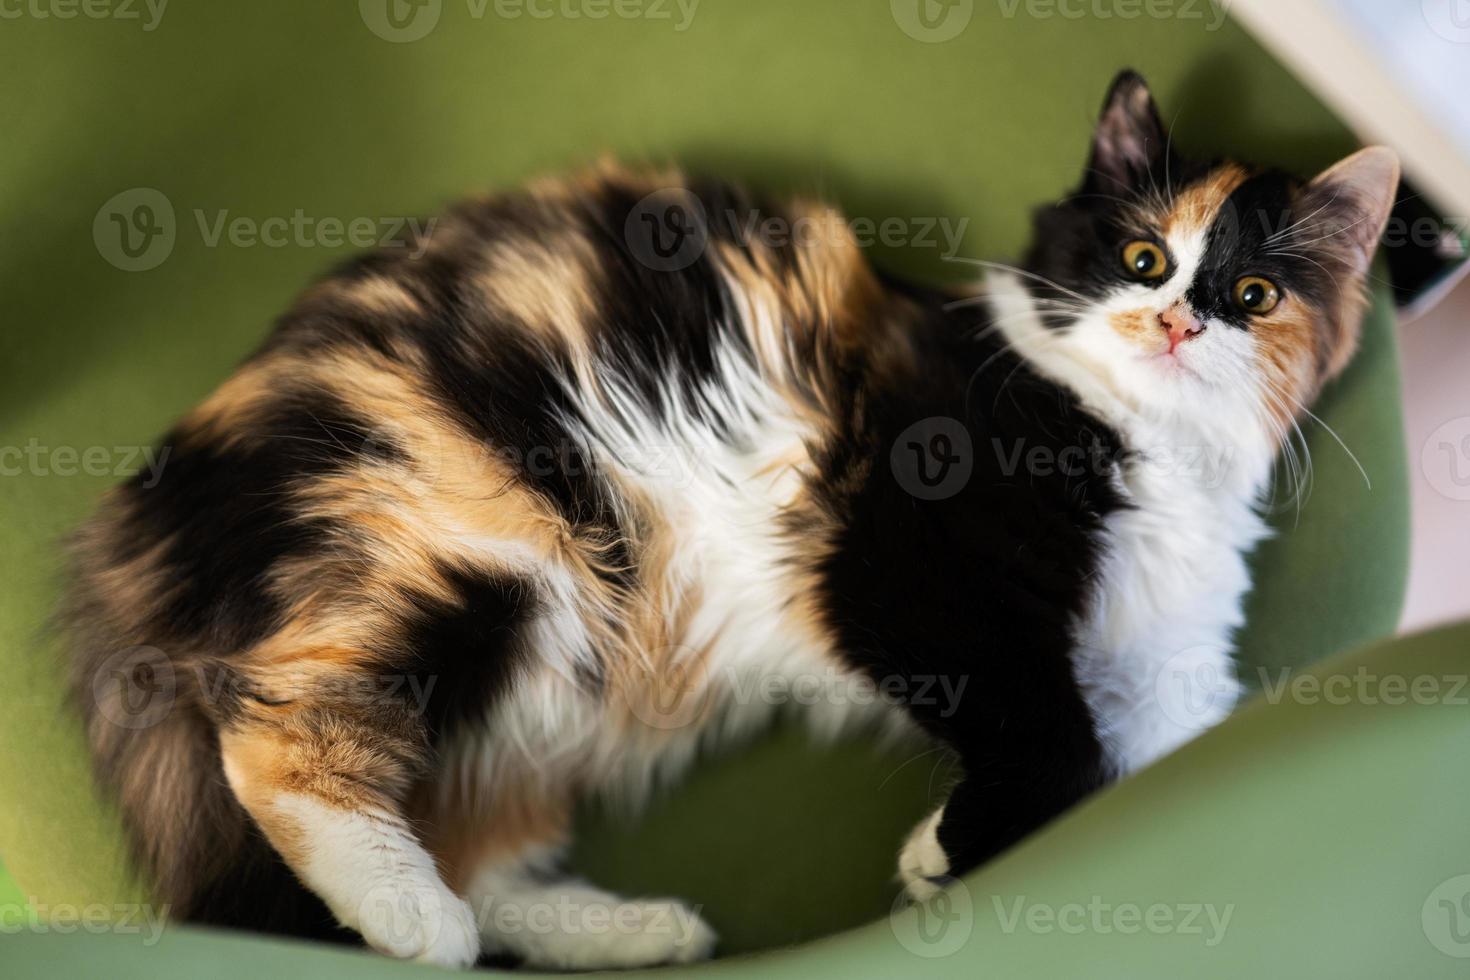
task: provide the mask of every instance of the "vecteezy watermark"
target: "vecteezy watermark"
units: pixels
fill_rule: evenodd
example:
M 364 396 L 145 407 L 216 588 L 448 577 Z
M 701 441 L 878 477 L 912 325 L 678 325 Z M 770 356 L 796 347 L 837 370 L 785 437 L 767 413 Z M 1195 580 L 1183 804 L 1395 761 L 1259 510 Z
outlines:
M 482 21 L 488 16 L 511 21 L 523 19 L 539 21 L 554 19 L 600 21 L 608 19 L 633 20 L 670 24 L 675 32 L 686 32 L 692 24 L 701 0 L 464 0 L 467 16 L 474 21 Z M 378 37 L 394 43 L 409 43 L 426 37 L 436 29 L 444 12 L 444 0 L 359 0 L 359 13 L 365 25 Z
M 845 218 L 835 211 L 823 210 L 795 217 L 769 213 L 757 208 L 708 210 L 699 197 L 687 188 L 674 187 L 655 190 L 636 203 L 624 220 L 624 239 L 631 252 L 642 263 L 655 271 L 672 272 L 687 268 L 703 256 L 713 235 L 744 248 L 759 246 L 770 250 L 799 249 L 855 244 L 864 249 L 879 245 L 889 248 L 943 249 L 942 257 L 953 258 L 959 251 L 970 220 L 933 216 Z
M 1030 901 L 1023 895 L 1007 898 L 993 894 L 991 901 L 1002 932 L 1008 935 L 1021 931 L 1042 935 L 1057 933 L 1069 935 L 1168 935 L 1199 936 L 1205 948 L 1214 948 L 1224 940 L 1235 909 L 1234 902 L 1222 906 L 1212 903 L 1162 903 L 1113 902 L 1093 894 L 1086 902 L 1050 903 Z
M 940 416 L 922 420 L 904 430 L 890 447 L 890 466 L 898 483 L 913 496 L 927 500 L 944 500 L 960 492 L 971 479 L 978 457 L 969 429 L 955 418 Z M 986 472 L 1008 479 L 1023 477 L 1034 479 L 1061 478 L 1072 482 L 1088 476 L 1112 479 L 1124 462 L 1118 450 L 1099 439 L 1071 445 L 1054 442 L 1034 442 L 1024 437 L 1010 438 L 992 435 L 978 452 L 990 454 Z M 1131 473 L 1171 478 L 1210 490 L 1222 486 L 1231 474 L 1235 450 L 1229 446 L 1187 445 L 1162 445 L 1135 452 L 1127 463 Z
M 1464 256 L 1470 239 L 1470 220 L 1462 217 L 1442 217 L 1422 216 L 1411 219 L 1394 214 L 1389 218 L 1379 244 L 1384 248 L 1411 247 L 1428 250 L 1445 259 L 1456 259 Z
M 163 651 L 151 646 L 137 646 L 115 652 L 101 664 L 92 676 L 92 695 L 99 714 L 116 726 L 131 730 L 147 729 L 163 721 L 172 710 L 177 692 L 177 678 L 172 661 Z
M 173 251 L 177 230 L 175 214 L 171 201 L 157 189 L 139 187 L 120 192 L 102 205 L 94 218 L 93 235 L 95 245 L 104 259 L 121 270 L 131 272 L 148 271 L 162 264 Z
M 92 696 L 99 715 L 118 727 L 138 731 L 161 723 L 171 712 L 183 687 L 203 704 L 224 709 L 245 701 L 276 706 L 297 702 L 389 706 L 421 717 L 427 713 L 439 677 L 433 674 L 344 672 L 271 679 L 269 686 L 264 688 L 246 673 L 200 662 L 177 663 L 159 648 L 143 645 L 118 650 L 105 659 L 92 675 Z
M 995 0 L 1000 9 L 1002 17 L 1009 20 L 1021 16 L 1033 19 L 1084 19 L 1133 21 L 1139 19 L 1197 21 L 1204 23 L 1204 29 L 1209 32 L 1219 31 L 1228 17 L 1228 0 Z
M 1422 13 L 1425 21 L 1433 32 L 1445 40 L 1461 44 L 1470 44 L 1470 0 L 1422 0 L 1421 5 Z
M 725 706 L 783 708 L 788 706 L 863 709 L 878 705 L 921 707 L 946 720 L 958 712 L 971 678 L 967 675 L 912 674 L 876 677 L 830 667 L 819 671 L 800 671 L 788 674 L 745 673 L 729 667 L 717 672 L 708 671 L 705 661 L 694 651 L 676 647 L 654 652 L 612 686 L 608 697 L 624 707 L 630 716 L 646 726 L 663 732 L 701 725 L 715 709 Z
M 1062 476 L 1074 480 L 1088 475 L 1106 477 L 1116 472 L 1120 461 L 1118 451 L 1098 439 L 1087 445 L 1058 445 L 1047 443 L 1032 443 L 1023 438 L 1009 440 L 993 437 L 989 440 L 1000 474 L 1009 478 L 1022 474 L 1032 477 Z M 1178 477 L 1204 489 L 1218 489 L 1230 475 L 1235 449 L 1227 446 L 1181 445 L 1177 446 L 1159 446 L 1137 452 L 1130 465 L 1134 471 L 1162 477 Z
M 1228 651 L 1211 645 L 1197 645 L 1174 653 L 1163 662 L 1154 676 L 1154 700 L 1162 715 L 1169 721 L 1186 731 L 1197 731 L 1226 715 L 1239 697 L 1240 686 L 1231 669 Z
M 630 211 L 624 222 L 624 239 L 635 258 L 649 268 L 660 272 L 675 272 L 689 267 L 703 256 L 709 241 L 709 216 L 700 198 L 687 188 L 663 188 L 643 197 Z
M 437 218 L 423 219 L 407 216 L 315 216 L 298 207 L 289 214 L 262 217 L 234 214 L 229 208 L 195 208 L 191 212 L 200 243 L 207 248 L 311 248 L 404 249 L 416 258 L 427 249 Z M 123 191 L 104 203 L 93 219 L 93 239 L 99 254 L 112 265 L 127 272 L 149 271 L 167 260 L 175 248 L 180 229 L 172 202 L 160 190 L 139 187 Z
M 704 930 L 699 906 L 690 907 L 674 901 L 581 902 L 563 894 L 553 901 L 526 902 L 489 897 L 473 908 L 477 924 L 499 935 L 566 935 L 667 937 L 670 945 L 678 949 L 688 948 Z
M 1381 673 L 1360 665 L 1351 673 L 1336 673 L 1325 676 L 1294 672 L 1289 668 L 1281 668 L 1273 672 L 1265 668 L 1257 668 L 1264 700 L 1272 705 L 1287 702 L 1305 705 L 1430 706 L 1437 705 L 1470 706 L 1470 674 L 1421 674 Z
M 1432 433 L 1421 448 L 1420 470 L 1432 488 L 1447 498 L 1458 501 L 1470 501 L 1470 416 L 1453 419 L 1443 424 Z
M 925 43 L 942 43 L 956 38 L 967 28 L 973 17 L 975 8 L 975 0 L 890 0 L 890 11 L 895 22 L 904 33 L 915 40 Z
M 932 501 L 948 499 L 962 491 L 972 476 L 975 463 L 974 447 L 969 431 L 963 423 L 948 416 L 936 416 L 919 421 L 905 429 L 894 442 L 890 450 L 890 467 L 895 479 L 904 490 L 918 499 Z
M 0 446 L 0 478 L 26 475 L 38 477 L 74 477 L 80 475 L 96 477 L 124 477 L 145 476 L 140 484 L 145 490 L 157 486 L 170 453 L 170 447 L 134 446 L 48 446 L 32 436 L 24 446 Z
M 1421 908 L 1421 923 L 1425 936 L 1436 949 L 1447 956 L 1457 958 L 1470 958 L 1470 874 L 1462 874 L 1446 880 L 1433 889 L 1426 898 Z
M 975 909 L 971 893 L 963 881 L 949 877 L 934 882 L 941 890 L 924 901 L 913 901 L 905 892 L 898 895 L 890 909 L 889 924 L 895 938 L 908 952 L 925 959 L 943 959 L 958 953 L 969 941 L 975 925 Z
M 39 934 L 51 933 L 64 935 L 78 933 L 142 936 L 144 947 L 152 947 L 162 937 L 170 907 L 166 905 L 93 903 L 84 905 L 61 903 L 44 903 L 33 897 L 24 905 L 8 903 L 0 904 L 0 935 Z
M 442 14 L 443 0 L 359 0 L 359 11 L 361 18 L 370 31 L 382 39 L 395 43 L 410 43 L 424 38 L 436 28 Z
M 140 23 L 143 32 L 152 32 L 158 27 L 170 0 L 0 0 L 0 21 L 25 19 L 66 21 L 80 17 L 92 20 L 109 20 Z

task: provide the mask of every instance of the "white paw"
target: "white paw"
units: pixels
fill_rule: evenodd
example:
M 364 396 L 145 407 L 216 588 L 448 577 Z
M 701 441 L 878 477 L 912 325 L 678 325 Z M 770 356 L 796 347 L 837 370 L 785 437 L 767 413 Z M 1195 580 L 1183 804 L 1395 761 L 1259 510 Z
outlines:
M 441 884 L 390 883 L 375 887 L 360 905 L 356 926 L 371 947 L 387 955 L 452 968 L 467 968 L 474 965 L 480 953 L 479 929 L 470 905 Z
M 938 839 L 937 833 L 944 811 L 942 806 L 915 828 L 901 851 L 899 859 L 899 876 L 907 893 L 916 901 L 926 901 L 941 891 L 943 886 L 940 880 L 948 877 L 950 870 L 950 862 Z
M 522 957 L 530 968 L 580 971 L 636 968 L 689 963 L 711 957 L 718 935 L 693 909 L 675 900 L 640 900 L 600 899 L 585 904 L 572 894 L 556 901 L 555 928 L 545 928 L 553 918 L 537 916 L 544 905 L 524 906 L 525 922 L 512 921 L 516 916 L 490 914 L 484 937 L 487 948 L 512 952 Z

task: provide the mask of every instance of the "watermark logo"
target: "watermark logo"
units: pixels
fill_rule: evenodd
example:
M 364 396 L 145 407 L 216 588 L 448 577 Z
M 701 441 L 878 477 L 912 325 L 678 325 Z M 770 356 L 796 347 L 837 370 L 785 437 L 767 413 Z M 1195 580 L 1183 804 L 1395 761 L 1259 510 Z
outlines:
M 672 23 L 675 33 L 687 31 L 693 22 L 700 0 L 467 0 L 471 17 L 478 20 L 485 16 L 487 5 L 492 6 L 496 17 L 512 21 L 524 16 L 536 20 L 559 18 L 569 20 L 602 20 L 612 17 L 620 19 Z
M 410 43 L 424 38 L 436 28 L 442 13 L 442 0 L 359 0 L 359 12 L 364 23 L 373 34 L 392 43 Z
M 613 700 L 622 702 L 631 718 L 651 730 L 660 732 L 679 731 L 703 724 L 713 709 L 714 689 L 706 673 L 705 664 L 695 650 L 672 648 L 653 653 L 647 661 L 636 665 L 630 675 L 618 679 L 613 688 Z
M 1010 936 L 1020 930 L 1039 935 L 1061 933 L 1067 935 L 1175 935 L 1200 937 L 1205 948 L 1214 948 L 1224 940 L 1235 909 L 1234 903 L 1221 906 L 1213 903 L 1160 903 L 1112 902 L 1099 895 L 1091 895 L 1087 901 L 1058 904 L 1031 902 L 1023 894 L 1010 900 L 994 894 L 992 904 L 1002 932 Z
M 103 935 L 141 936 L 143 947 L 152 947 L 159 942 L 165 929 L 170 906 L 94 903 L 82 906 L 65 903 L 44 903 L 33 896 L 24 904 L 0 903 L 0 935 L 16 935 L 24 933 L 69 935 L 79 933 Z
M 1425 936 L 1436 949 L 1447 956 L 1458 958 L 1470 958 L 1470 873 L 1448 879 L 1431 891 L 1421 908 L 1421 922 Z
M 139 187 L 123 191 L 105 202 L 94 217 L 93 234 L 96 247 L 104 259 L 117 268 L 129 272 L 148 271 L 161 265 L 173 252 L 177 231 L 175 214 L 171 201 L 161 192 L 153 188 Z
M 298 207 L 288 214 L 259 217 L 232 213 L 229 208 L 193 208 L 191 224 L 204 248 L 310 248 L 403 249 L 416 259 L 428 249 L 437 218 L 421 219 L 410 216 L 316 216 Z M 163 193 L 151 188 L 134 188 L 114 196 L 98 210 L 93 227 L 94 242 L 102 257 L 119 269 L 131 272 L 147 271 L 159 266 L 171 256 L 181 231 L 172 202 Z
M 914 40 L 925 43 L 941 43 L 952 40 L 964 32 L 973 18 L 975 5 L 973 0 L 890 0 L 890 10 L 894 20 L 902 31 Z
M 941 257 L 953 258 L 959 251 L 970 220 L 934 216 L 845 218 L 835 210 L 821 209 L 792 216 L 768 212 L 758 208 L 726 208 L 710 211 L 697 196 L 685 187 L 668 187 L 649 194 L 632 207 L 624 223 L 624 240 L 635 258 L 656 271 L 675 272 L 688 267 L 704 254 L 712 234 L 747 249 L 819 251 L 823 249 L 870 248 L 880 245 L 887 248 L 945 249 Z
M 373 946 L 391 955 L 414 955 L 426 949 L 433 948 L 443 931 L 450 915 L 459 910 L 450 906 L 461 901 L 443 889 L 424 885 L 407 884 L 402 881 L 378 885 L 370 889 L 359 904 L 358 917 L 363 933 Z
M 1425 22 L 1436 35 L 1450 42 L 1462 44 L 1470 44 L 1470 0 L 1422 0 L 1422 11 Z
M 919 499 L 933 501 L 950 498 L 964 489 L 972 475 L 975 461 L 972 441 L 968 428 L 952 417 L 931 417 L 908 427 L 895 441 L 890 451 L 890 465 L 895 478 L 902 488 Z
M 0 446 L 0 478 L 21 476 L 42 477 L 73 477 L 78 476 L 139 478 L 138 485 L 144 489 L 153 489 L 160 481 L 172 447 L 130 446 L 94 446 L 80 447 L 68 445 L 53 446 L 41 443 L 38 438 L 32 437 L 23 445 Z
M 173 708 L 177 684 L 173 666 L 166 654 L 154 647 L 140 646 L 120 651 L 109 657 L 93 676 L 93 695 L 98 711 L 113 724 L 126 729 L 137 730 L 149 728 L 163 720 Z
M 480 22 L 491 16 L 498 20 L 511 21 L 521 20 L 544 21 L 553 19 L 601 21 L 610 18 L 672 24 L 675 33 L 687 31 L 692 25 L 700 0 L 464 0 L 464 12 L 471 21 Z M 423 39 L 437 28 L 443 12 L 443 0 L 359 0 L 359 13 L 364 23 L 373 34 L 392 43 L 409 43 Z
M 1426 441 L 1421 450 L 1421 471 L 1431 486 L 1442 495 L 1455 501 L 1470 501 L 1470 417 L 1459 417 L 1441 425 Z
M 975 921 L 974 906 L 971 894 L 963 881 L 948 876 L 934 882 L 942 889 L 926 900 L 915 902 L 905 893 L 899 895 L 890 910 L 889 923 L 894 936 L 908 952 L 925 959 L 940 959 L 952 956 L 966 946 L 973 932 Z
M 1076 21 L 1082 19 L 1131 21 L 1140 19 L 1192 21 L 1203 22 L 1206 32 L 1219 31 L 1228 17 L 1228 0 L 997 0 L 1002 16 L 1009 20 L 1023 14 L 1029 18 L 1041 20 L 1059 18 Z
M 1378 673 L 1361 664 L 1351 673 L 1335 673 L 1325 676 L 1306 673 L 1296 674 L 1289 668 L 1281 668 L 1273 674 L 1264 667 L 1258 669 L 1258 677 L 1264 700 L 1269 704 L 1289 703 L 1338 707 L 1353 705 L 1394 707 L 1408 705 L 1424 707 L 1441 705 L 1470 707 L 1470 675 Z
M 1169 657 L 1161 666 L 1155 677 L 1155 701 L 1164 717 L 1176 725 L 1189 730 L 1198 730 L 1204 721 L 1223 714 L 1233 705 L 1238 687 L 1233 677 L 1227 672 L 1228 654 L 1220 649 L 1208 646 L 1198 646 L 1183 650 Z
M 664 188 L 645 196 L 629 212 L 624 229 L 625 241 L 635 257 L 647 267 L 659 272 L 676 272 L 689 267 L 703 255 L 709 240 L 708 219 L 704 206 L 697 196 L 685 188 Z
M 68 21 L 80 16 L 90 20 L 110 20 L 122 22 L 140 22 L 143 32 L 148 33 L 158 28 L 170 0 L 0 0 L 0 21 L 26 19 Z

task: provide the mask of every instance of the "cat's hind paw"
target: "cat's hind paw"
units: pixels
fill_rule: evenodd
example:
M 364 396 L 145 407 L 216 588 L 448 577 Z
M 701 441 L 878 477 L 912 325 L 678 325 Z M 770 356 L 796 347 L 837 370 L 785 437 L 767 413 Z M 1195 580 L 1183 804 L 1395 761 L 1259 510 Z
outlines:
M 584 905 L 570 921 L 553 930 L 513 930 L 497 934 L 486 931 L 486 948 L 501 948 L 523 957 L 526 965 L 534 968 L 573 971 L 628 969 L 690 963 L 711 957 L 717 941 L 716 933 L 695 911 L 679 901 L 664 899 L 636 900 L 615 899 L 597 908 Z

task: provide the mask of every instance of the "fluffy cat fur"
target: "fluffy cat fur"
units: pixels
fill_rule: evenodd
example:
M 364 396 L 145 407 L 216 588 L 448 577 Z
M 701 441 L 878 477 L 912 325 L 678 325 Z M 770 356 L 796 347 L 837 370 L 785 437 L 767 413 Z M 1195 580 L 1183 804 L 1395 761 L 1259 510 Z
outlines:
M 1083 185 L 1037 215 L 1035 243 L 1019 269 L 1001 268 L 960 299 L 874 272 L 835 211 L 808 201 L 772 204 L 720 183 L 610 168 L 456 208 L 409 248 L 365 256 L 307 291 L 258 352 L 165 436 L 169 460 L 156 486 L 120 485 L 77 536 L 69 615 L 76 682 L 100 776 L 119 799 L 142 867 L 179 917 L 327 939 L 350 929 L 384 953 L 464 967 L 493 952 L 552 969 L 630 966 L 697 959 L 712 952 L 715 933 L 677 901 L 622 900 L 560 870 L 575 799 L 591 793 L 636 800 L 690 766 L 701 749 L 761 728 L 774 709 L 736 694 L 763 678 L 810 679 L 837 690 L 807 711 L 814 729 L 832 735 L 864 725 L 917 731 L 952 748 L 967 775 L 901 851 L 900 875 L 916 897 L 998 853 L 1103 784 L 1167 752 L 1226 715 L 1235 697 L 1229 653 L 1248 583 L 1245 557 L 1267 530 L 1257 511 L 1287 429 L 1354 351 L 1368 265 L 1392 203 L 1398 164 L 1388 150 L 1365 149 L 1310 182 L 1240 163 L 1191 163 L 1172 148 L 1143 80 L 1125 72 L 1108 93 Z M 648 262 L 629 217 L 654 192 L 699 200 L 704 212 L 804 219 L 831 233 L 766 243 L 707 219 L 703 252 L 679 269 Z M 636 924 L 606 935 L 500 932 L 475 916 L 485 900 L 523 906 L 568 894 Z M 168 686 L 171 706 L 144 725 L 117 724 L 124 701 L 148 684 Z M 913 451 L 921 464 L 970 468 L 951 491 L 933 494 L 898 462 Z M 1260 316 L 1243 311 L 1237 289 L 1247 275 L 1279 287 L 1280 303 Z M 1210 671 L 1216 697 L 1187 705 L 1163 671 Z M 955 703 L 905 696 L 939 679 Z M 885 691 L 877 700 L 849 696 L 862 683 Z

